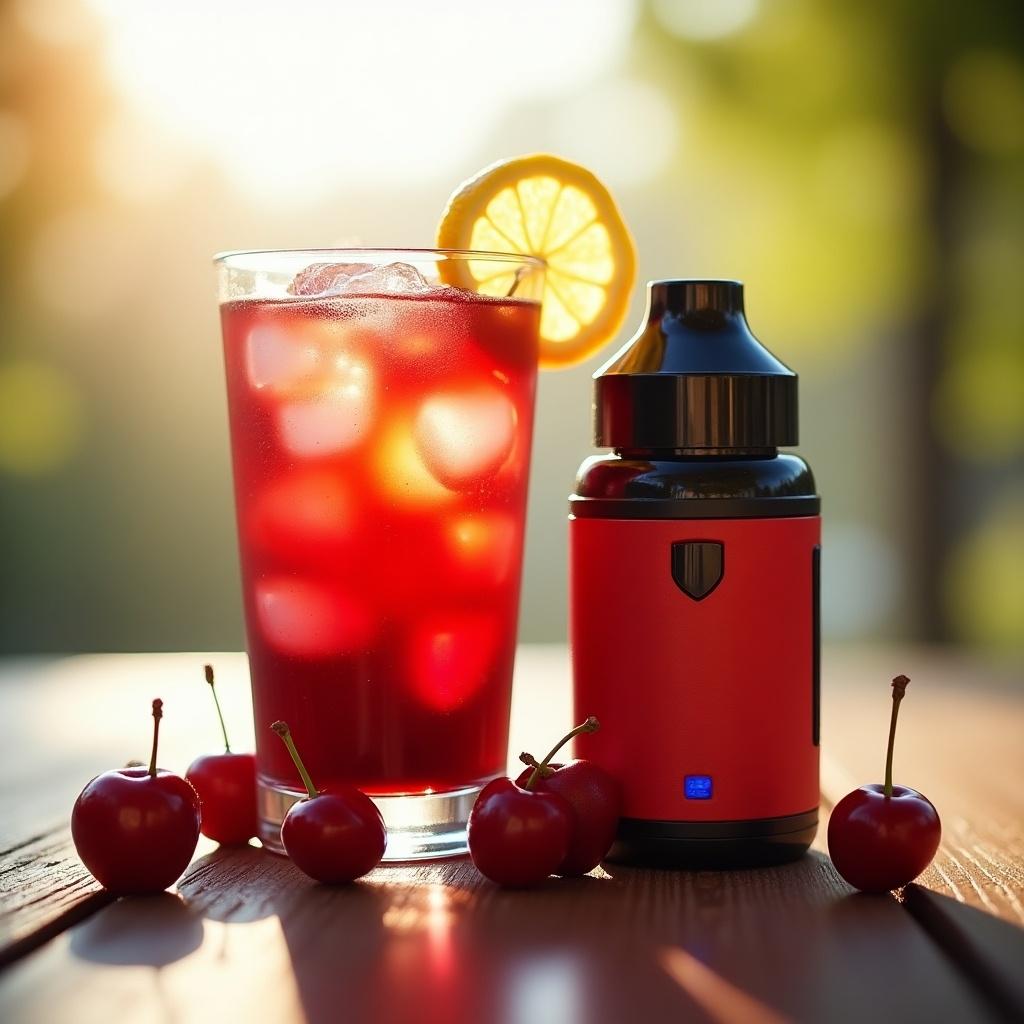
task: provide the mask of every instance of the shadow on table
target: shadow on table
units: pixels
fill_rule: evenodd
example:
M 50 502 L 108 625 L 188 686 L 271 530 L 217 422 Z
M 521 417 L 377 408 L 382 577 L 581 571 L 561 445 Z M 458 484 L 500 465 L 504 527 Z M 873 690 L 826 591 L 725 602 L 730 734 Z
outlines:
M 922 940 L 930 946 L 947 971 L 1002 1020 L 1024 1021 L 1024 931 L 1004 920 L 912 883 L 903 890 L 901 903 L 888 896 L 853 893 L 837 903 L 830 912 L 836 927 L 849 937 L 852 955 L 877 945 L 884 934 L 885 954 L 898 964 L 907 964 L 913 971 Z M 919 1005 L 919 994 L 906 982 L 896 991 L 906 1013 L 912 1013 Z M 894 916 L 901 919 L 895 929 L 890 923 Z M 958 1019 L 954 1014 L 940 1019 Z
M 306 1022 L 371 1019 L 373 987 L 367 980 L 381 956 L 386 937 L 384 920 L 388 909 L 395 904 L 394 896 L 380 885 L 362 881 L 342 886 L 325 886 L 308 879 L 288 859 L 255 847 L 221 848 L 196 862 L 177 886 L 191 910 L 207 918 L 230 925 L 247 925 L 273 918 L 278 921 Z M 236 934 L 235 959 L 250 957 L 253 946 L 245 943 L 244 930 Z M 264 933 L 262 943 L 271 944 L 281 941 Z M 232 939 L 224 937 L 229 957 Z
M 200 916 L 189 909 L 179 897 L 167 892 L 151 896 L 123 897 L 70 931 L 70 948 L 73 955 L 90 962 L 107 965 L 164 967 L 189 955 L 199 948 L 203 940 L 203 925 Z
M 928 932 L 958 968 L 971 976 L 997 1012 L 1011 1020 L 1024 1021 L 1024 929 L 978 909 L 958 902 L 952 898 L 915 885 L 910 885 L 904 891 L 903 897 L 907 910 Z

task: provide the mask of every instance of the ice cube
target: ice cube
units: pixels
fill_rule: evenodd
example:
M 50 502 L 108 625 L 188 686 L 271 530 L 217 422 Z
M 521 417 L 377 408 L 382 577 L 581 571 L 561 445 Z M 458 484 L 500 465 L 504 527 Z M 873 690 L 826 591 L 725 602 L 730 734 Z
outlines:
M 374 401 L 372 376 L 368 365 L 345 352 L 335 355 L 329 384 L 307 398 L 282 403 L 278 409 L 278 425 L 283 445 L 291 454 L 302 457 L 326 456 L 343 452 L 360 443 L 366 435 L 372 423 Z
M 453 500 L 455 496 L 453 491 L 443 486 L 429 470 L 420 455 L 413 434 L 412 425 L 406 420 L 396 420 L 384 433 L 380 443 L 374 445 L 377 482 L 382 492 L 391 503 L 409 508 L 420 507 L 433 507 Z
M 254 498 L 247 517 L 249 538 L 262 550 L 269 552 L 291 564 L 320 565 L 325 557 L 336 558 L 354 545 L 354 522 L 356 518 L 353 497 L 346 485 L 336 474 L 321 469 L 304 469 L 287 474 L 271 483 Z
M 420 294 L 431 291 L 432 287 L 414 266 L 399 262 L 386 265 L 369 267 L 363 272 L 347 279 L 344 286 L 344 293 L 350 295 L 391 295 Z
M 299 296 L 311 296 L 341 293 L 350 278 L 366 271 L 368 265 L 360 263 L 317 263 L 309 266 L 296 275 L 288 289 L 291 294 Z
M 480 690 L 493 670 L 499 650 L 501 633 L 498 622 L 493 613 L 469 612 L 449 612 L 429 616 L 412 627 L 409 634 L 408 665 L 409 678 L 414 694 L 422 703 L 435 710 L 449 711 L 464 703 Z
M 259 625 L 265 640 L 282 653 L 300 658 L 318 659 L 349 654 L 366 649 L 373 640 L 376 630 L 376 622 L 369 607 L 337 586 L 290 576 L 276 576 L 263 579 L 255 587 L 255 605 Z
M 347 264 L 315 264 L 298 273 L 288 290 L 297 295 L 336 295 L 355 296 L 420 294 L 432 291 L 432 287 L 414 266 L 399 262 L 385 265 Z
M 514 403 L 499 388 L 486 385 L 466 392 L 437 394 L 425 400 L 418 413 L 414 430 L 418 450 L 424 462 L 437 479 L 452 490 L 466 490 L 477 486 L 498 471 L 506 461 L 514 446 L 517 417 Z
M 353 396 L 342 387 L 332 387 L 313 399 L 283 404 L 278 411 L 278 423 L 283 445 L 292 454 L 303 458 L 326 456 L 346 451 L 359 443 L 367 432 L 371 419 L 368 404 L 363 397 Z
M 291 333 L 275 325 L 259 324 L 250 331 L 246 339 L 245 350 L 246 365 L 249 382 L 255 389 L 286 389 L 314 373 L 318 367 L 320 356 L 318 349 L 296 333 Z
M 515 517 L 507 511 L 458 516 L 448 524 L 446 538 L 457 567 L 451 578 L 473 588 L 499 586 L 510 578 L 515 557 L 518 533 Z

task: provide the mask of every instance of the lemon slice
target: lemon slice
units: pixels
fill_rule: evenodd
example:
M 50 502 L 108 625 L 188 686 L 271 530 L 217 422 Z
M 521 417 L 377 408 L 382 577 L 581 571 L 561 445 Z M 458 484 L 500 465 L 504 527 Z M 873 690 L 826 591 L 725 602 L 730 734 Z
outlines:
M 568 367 L 593 355 L 616 335 L 626 316 L 635 279 L 635 245 L 610 192 L 588 169 L 552 155 L 538 154 L 495 163 L 461 186 L 450 198 L 438 228 L 437 245 L 441 248 L 529 254 L 547 261 L 540 327 L 540 366 Z M 515 273 L 497 270 L 494 261 L 442 260 L 439 268 L 446 283 L 490 295 L 508 295 L 515 289 Z

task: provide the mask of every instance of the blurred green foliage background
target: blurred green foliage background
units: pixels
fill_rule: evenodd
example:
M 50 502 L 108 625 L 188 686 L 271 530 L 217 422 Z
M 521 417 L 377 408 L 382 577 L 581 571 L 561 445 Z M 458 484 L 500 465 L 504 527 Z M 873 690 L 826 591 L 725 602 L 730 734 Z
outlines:
M 496 158 L 545 149 L 589 165 L 613 187 L 639 243 L 641 277 L 725 276 L 745 279 L 753 330 L 801 375 L 803 453 L 814 467 L 825 502 L 825 631 L 833 639 L 909 638 L 969 645 L 995 658 L 1021 661 L 1024 648 L 1024 8 L 1017 2 L 901 0 L 521 0 L 514 5 L 453 2 L 141 4 L 130 0 L 11 0 L 0 8 L 0 651 L 231 649 L 243 646 L 218 323 L 209 256 L 220 249 L 353 245 L 430 245 L 443 201 L 459 181 Z M 565 498 L 590 443 L 590 374 L 603 359 L 541 380 L 522 620 L 524 640 L 565 638 Z

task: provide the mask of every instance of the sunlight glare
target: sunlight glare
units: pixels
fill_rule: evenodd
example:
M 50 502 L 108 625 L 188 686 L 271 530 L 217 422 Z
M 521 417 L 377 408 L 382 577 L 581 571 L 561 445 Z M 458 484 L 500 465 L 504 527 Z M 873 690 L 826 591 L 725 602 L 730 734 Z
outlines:
M 534 955 L 516 959 L 513 963 L 512 983 L 509 987 L 507 1020 L 516 1024 L 533 1024 L 544 1021 L 559 1022 L 563 1024 L 583 1024 L 587 1020 L 585 990 L 585 966 L 580 957 L 564 952 L 547 951 L 542 955 Z
M 658 959 L 662 968 L 705 1012 L 717 1024 L 787 1024 L 787 1019 L 762 1002 L 724 978 L 681 947 L 665 947 L 659 952 Z
M 188 169 L 188 160 L 175 141 L 156 131 L 151 123 L 134 118 L 119 117 L 108 124 L 96 138 L 93 159 L 96 175 L 103 186 L 116 197 L 131 201 L 144 202 L 164 197 L 172 193 L 181 183 Z
M 615 64 L 629 42 L 636 0 L 567 0 L 555 5 L 523 0 L 515 8 L 458 0 L 440 6 L 405 0 L 351 6 L 317 0 L 299 6 L 229 0 L 216 5 L 140 4 L 132 0 L 88 0 L 103 22 L 108 70 L 130 108 L 177 134 L 194 149 L 212 156 L 234 184 L 254 198 L 307 204 L 348 187 L 443 179 L 474 154 L 510 109 L 521 103 L 576 91 Z
M 699 41 L 717 40 L 736 33 L 750 24 L 758 13 L 759 0 L 655 0 L 653 9 L 656 18 L 670 33 L 683 38 Z

